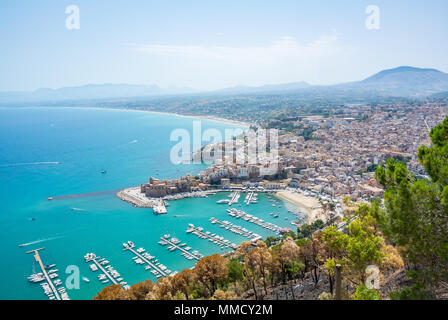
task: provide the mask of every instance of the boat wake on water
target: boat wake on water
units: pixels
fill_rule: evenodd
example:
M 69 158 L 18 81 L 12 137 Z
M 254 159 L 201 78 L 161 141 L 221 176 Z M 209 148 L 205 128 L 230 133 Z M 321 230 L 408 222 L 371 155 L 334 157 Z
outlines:
M 134 140 L 132 141 L 131 141 L 127 144 L 133 144 L 138 142 L 138 140 Z
M 25 166 L 42 165 L 58 165 L 61 163 L 59 162 L 33 162 L 31 163 L 20 163 L 4 164 L 0 164 L 0 167 L 8 167 Z
M 72 211 L 87 211 L 85 209 L 77 208 L 71 208 Z
M 60 236 L 55 236 L 57 237 L 52 237 L 44 239 L 41 239 L 34 241 L 22 244 L 19 244 L 19 247 L 24 247 L 44 242 L 59 239 L 64 237 Z

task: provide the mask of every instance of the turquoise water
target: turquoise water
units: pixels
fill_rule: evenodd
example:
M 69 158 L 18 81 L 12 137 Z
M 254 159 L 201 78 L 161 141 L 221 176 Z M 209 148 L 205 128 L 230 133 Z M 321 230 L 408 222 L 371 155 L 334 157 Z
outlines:
M 170 252 L 157 243 L 163 234 L 169 233 L 205 255 L 223 251 L 215 245 L 185 232 L 190 222 L 239 244 L 246 239 L 209 222 L 209 218 L 213 217 L 241 225 L 265 237 L 274 234 L 260 227 L 227 215 L 227 205 L 217 205 L 216 201 L 227 196 L 224 192 L 204 199 L 187 199 L 170 202 L 167 215 L 155 216 L 150 209 L 135 208 L 115 197 L 113 192 L 87 197 L 48 201 L 47 197 L 116 190 L 138 185 L 159 172 L 159 177 L 174 178 L 187 173 L 196 174 L 206 166 L 202 164 L 192 165 L 173 165 L 169 158 L 171 147 L 178 142 L 169 141 L 172 130 L 182 128 L 192 131 L 193 119 L 159 114 L 113 110 L 49 108 L 0 109 L 0 240 L 2 259 L 0 266 L 0 299 L 47 299 L 39 285 L 27 282 L 27 276 L 38 269 L 32 256 L 25 253 L 30 249 L 46 247 L 40 254 L 45 264 L 56 263 L 61 281 L 66 279 L 65 268 L 70 265 L 78 265 L 82 276 L 90 278 L 90 283 L 80 282 L 80 289 L 67 290 L 71 299 L 90 299 L 106 285 L 96 279 L 98 272 L 92 273 L 82 258 L 88 251 L 109 259 L 111 264 L 129 284 L 149 279 L 156 280 L 151 273 L 133 262 L 131 252 L 122 252 L 122 243 L 130 239 L 139 247 L 143 247 L 171 270 L 180 270 L 193 266 L 195 262 L 184 259 L 179 252 Z M 281 215 L 276 220 L 268 214 L 273 211 L 272 204 L 265 195 L 260 195 L 258 204 L 246 206 L 240 197 L 241 209 L 284 227 L 291 227 L 290 221 L 295 217 L 288 210 L 298 210 L 289 203 L 274 210 Z M 202 120 L 202 129 L 215 128 L 222 131 L 233 126 L 228 124 Z M 101 170 L 107 170 L 107 174 L 101 174 Z M 29 244 L 23 248 L 17 244 Z

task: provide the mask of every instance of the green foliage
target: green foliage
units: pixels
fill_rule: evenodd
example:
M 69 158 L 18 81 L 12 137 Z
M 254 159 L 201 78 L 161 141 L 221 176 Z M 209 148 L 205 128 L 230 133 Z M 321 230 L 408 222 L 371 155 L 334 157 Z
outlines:
M 322 229 L 324 227 L 324 223 L 322 220 L 318 219 L 311 224 L 305 224 L 297 228 L 297 238 L 301 239 L 304 238 L 309 238 L 314 231 Z
M 235 260 L 231 260 L 228 264 L 228 275 L 227 277 L 228 281 L 233 282 L 239 281 L 243 280 L 244 276 L 244 265 L 239 262 L 241 261 Z
M 365 205 L 360 207 L 357 211 L 358 218 L 351 222 L 346 233 L 339 231 L 333 226 L 326 229 L 323 233 L 322 238 L 326 243 L 331 251 L 332 258 L 327 259 L 325 266 L 328 273 L 334 274 L 336 264 L 341 264 L 343 272 L 351 282 L 358 285 L 365 282 L 366 275 L 365 270 L 368 265 L 381 265 L 384 255 L 381 250 L 384 245 L 384 241 L 382 237 L 378 235 L 375 228 L 376 220 L 370 213 L 371 210 L 369 206 Z
M 397 244 L 402 248 L 401 253 L 408 262 L 409 266 L 408 274 L 416 283 L 416 287 L 403 292 L 405 296 L 419 296 L 416 292 L 417 287 L 424 291 L 437 286 L 448 279 L 448 221 L 448 190 L 447 186 L 448 180 L 448 116 L 442 124 L 435 127 L 430 133 L 433 143 L 431 147 L 422 146 L 419 150 L 418 156 L 431 180 L 420 180 L 416 181 L 405 165 L 392 159 L 388 159 L 385 167 L 381 166 L 376 170 L 376 178 L 385 188 L 384 200 L 385 210 L 377 210 L 378 220 L 384 233 L 391 242 Z
M 369 289 L 363 284 L 362 284 L 358 286 L 354 295 L 353 300 L 380 300 L 380 295 L 378 291 L 374 289 Z

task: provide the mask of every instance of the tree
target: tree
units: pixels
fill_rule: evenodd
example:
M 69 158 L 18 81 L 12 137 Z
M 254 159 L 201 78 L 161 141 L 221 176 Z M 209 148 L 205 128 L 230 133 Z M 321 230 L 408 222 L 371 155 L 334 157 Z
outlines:
M 127 292 L 128 295 L 131 300 L 145 300 L 146 296 L 152 291 L 155 285 L 152 280 L 148 280 L 143 282 L 137 283 L 131 286 L 131 287 Z
M 300 253 L 300 249 L 297 245 L 292 238 L 287 238 L 283 243 L 273 248 L 273 253 L 274 263 L 276 264 L 281 276 L 282 282 L 284 284 L 286 283 L 288 270 L 292 263 L 297 262 Z M 299 268 L 296 270 L 298 271 L 301 269 Z M 298 267 L 296 264 L 294 267 Z
M 369 206 L 364 204 L 359 207 L 356 211 L 358 218 L 353 220 L 349 225 L 346 233 L 337 230 L 336 227 L 332 226 L 323 231 L 322 239 L 328 246 L 331 251 L 333 258 L 327 259 L 325 266 L 330 274 L 334 274 L 336 264 L 340 264 L 345 275 L 348 280 L 357 286 L 365 282 L 366 276 L 365 270 L 368 265 L 379 265 L 383 262 L 384 256 L 382 249 L 385 244 L 383 238 L 377 234 L 375 227 L 376 220 L 370 214 L 366 214 L 366 210 L 370 212 Z
M 264 242 L 260 240 L 257 244 L 258 246 L 250 251 L 246 256 L 245 263 L 246 267 L 250 269 L 252 276 L 258 275 L 262 281 L 265 293 L 267 296 L 267 278 L 272 262 L 272 257 Z
M 243 280 L 244 276 L 244 267 L 240 261 L 238 260 L 231 260 L 228 265 L 228 274 L 227 278 L 230 282 L 234 282 Z
M 195 272 L 193 270 L 189 269 L 185 269 L 180 273 L 176 274 L 172 279 L 171 283 L 173 287 L 174 290 L 177 291 L 181 292 L 185 296 L 186 300 L 189 300 L 189 294 L 191 291 L 195 283 L 197 277 Z
M 353 297 L 353 300 L 380 300 L 380 295 L 378 291 L 374 289 L 369 289 L 363 284 L 362 284 L 358 286 Z
M 122 289 L 121 285 L 111 285 L 104 288 L 99 292 L 97 294 L 93 299 L 94 300 L 128 300 L 129 298 L 126 291 Z
M 234 292 L 230 291 L 224 291 L 219 289 L 217 290 L 216 290 L 211 300 L 235 300 L 237 299 L 237 295 Z
M 226 278 L 228 271 L 227 269 L 228 259 L 225 258 L 218 254 L 214 254 L 206 257 L 197 262 L 195 266 L 195 271 L 198 281 L 202 283 L 208 290 L 210 295 L 213 295 L 217 288 L 218 284 Z
M 385 188 L 384 199 L 385 210 L 380 211 L 379 218 L 382 230 L 389 241 L 399 246 L 401 255 L 405 258 L 408 276 L 415 281 L 415 285 L 402 293 L 409 297 L 434 297 L 435 288 L 448 281 L 448 219 L 448 116 L 443 122 L 431 130 L 430 135 L 433 145 L 429 147 L 425 146 L 419 147 L 418 158 L 431 179 L 417 180 L 404 164 L 393 159 L 388 159 L 385 166 L 379 166 L 376 171 L 377 181 Z
M 171 300 L 173 299 L 172 290 L 173 292 L 173 287 L 171 283 L 171 277 L 163 277 L 165 278 L 160 278 L 157 282 L 152 291 L 149 292 L 146 298 L 148 300 Z

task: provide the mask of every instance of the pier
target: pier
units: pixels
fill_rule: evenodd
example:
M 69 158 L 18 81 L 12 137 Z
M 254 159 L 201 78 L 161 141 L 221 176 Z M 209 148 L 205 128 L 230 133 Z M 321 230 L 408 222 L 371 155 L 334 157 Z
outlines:
M 46 249 L 44 248 L 39 248 L 37 249 L 26 252 L 27 254 L 34 253 L 34 257 L 36 261 L 37 262 L 38 262 L 41 268 L 42 272 L 43 275 L 56 300 L 63 300 L 60 295 L 58 291 L 54 285 L 43 264 L 39 254 L 38 251 Z M 64 299 L 65 300 L 69 300 L 67 295 L 65 292 Z
M 185 257 L 190 260 L 194 259 L 196 260 L 200 260 L 204 256 L 198 252 L 192 251 L 194 252 L 190 252 L 184 248 L 173 242 L 177 242 L 178 240 L 174 238 L 170 239 L 166 237 L 160 237 L 161 241 L 158 243 L 162 245 L 166 245 L 168 244 L 172 247 L 182 252 Z
M 247 205 L 251 204 L 252 203 L 256 203 L 257 201 L 257 194 L 255 192 L 251 191 L 246 195 L 246 197 L 244 201 L 246 204 Z
M 153 260 L 153 262 L 149 261 L 155 258 L 151 256 L 147 253 L 144 256 L 138 252 L 140 249 L 134 250 L 135 246 L 133 242 L 131 241 L 126 242 L 128 243 L 123 243 L 124 249 L 122 250 L 127 251 L 131 251 L 137 258 L 141 259 L 141 261 L 147 264 L 149 268 L 147 270 L 151 268 L 156 272 L 152 272 L 158 279 L 160 276 L 164 277 L 175 274 L 175 272 L 171 272 L 171 270 L 167 270 L 165 266 L 157 263 L 157 259 Z M 144 251 L 143 247 L 142 249 Z
M 259 218 L 246 213 L 244 211 L 233 208 L 234 209 L 229 209 L 227 210 L 229 215 L 233 217 L 238 219 L 242 219 L 246 221 L 257 225 L 266 229 L 270 230 L 279 234 L 290 229 L 286 228 L 283 228 L 269 222 L 266 222 Z
M 238 245 L 232 243 L 231 244 L 229 240 L 225 240 L 224 237 L 221 237 L 215 234 L 210 234 L 210 232 L 209 231 L 203 232 L 203 228 L 199 227 L 195 227 L 194 225 L 190 224 L 189 223 L 190 228 L 188 228 L 186 232 L 194 234 L 199 237 L 203 239 L 207 239 L 210 241 L 222 247 L 220 248 L 230 248 L 234 250 L 238 249 Z
M 234 203 L 238 203 L 238 201 L 240 197 L 240 193 L 237 191 L 235 191 L 235 192 L 231 194 L 231 199 L 228 204 L 229 204 L 229 206 L 233 205 Z
M 212 224 L 220 224 L 222 228 L 224 228 L 229 231 L 247 238 L 253 241 L 257 241 L 263 238 L 261 236 L 238 225 L 235 225 L 227 221 L 221 221 L 217 219 L 212 217 L 210 220 Z
M 95 262 L 94 263 L 104 274 L 113 284 L 117 285 L 118 283 L 111 275 L 97 260 L 98 257 L 93 253 L 88 253 L 84 258 L 87 263 L 91 261 Z M 94 271 L 93 268 L 92 271 Z

